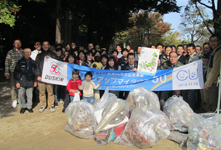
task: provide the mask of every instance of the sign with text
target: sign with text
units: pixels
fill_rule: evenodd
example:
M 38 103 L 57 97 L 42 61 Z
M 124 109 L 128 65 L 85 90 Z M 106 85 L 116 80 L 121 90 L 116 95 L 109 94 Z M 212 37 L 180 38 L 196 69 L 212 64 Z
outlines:
M 85 73 L 90 71 L 93 75 L 92 79 L 96 85 L 99 81 L 102 85 L 97 89 L 105 90 L 108 86 L 109 90 L 122 91 L 131 91 L 134 87 L 139 86 L 144 86 L 147 90 L 156 91 L 178 90 L 191 89 L 202 89 L 204 86 L 202 68 L 202 59 L 189 64 L 179 67 L 171 69 L 161 70 L 157 70 L 156 74 L 153 76 L 128 70 L 129 71 L 113 70 L 104 70 L 86 67 L 68 63 L 63 62 L 50 58 L 45 58 L 42 76 L 42 81 L 48 83 L 62 85 L 66 86 L 68 82 L 72 77 L 72 73 L 73 69 L 78 69 L 82 80 L 85 80 Z
M 138 71 L 145 72 L 151 74 L 155 74 L 157 70 L 159 56 L 160 50 L 156 49 L 149 48 L 145 47 L 142 47 L 140 56 L 139 57 L 138 67 Z

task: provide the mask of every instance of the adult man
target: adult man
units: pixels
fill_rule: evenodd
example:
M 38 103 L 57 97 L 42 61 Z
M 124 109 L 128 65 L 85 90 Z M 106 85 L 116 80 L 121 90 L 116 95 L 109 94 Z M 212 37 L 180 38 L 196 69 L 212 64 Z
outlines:
M 169 60 L 163 63 L 162 65 L 158 66 L 158 70 L 169 69 L 179 67 L 183 65 L 182 63 L 178 61 L 178 54 L 175 52 L 170 52 L 169 56 Z M 160 101 L 161 109 L 163 108 L 164 104 L 168 97 L 173 95 L 174 94 L 179 95 L 180 93 L 180 91 L 178 90 L 176 91 L 161 91 L 160 93 L 160 97 L 159 95 Z
M 37 86 L 37 79 L 35 74 L 36 70 L 36 65 L 35 61 L 30 58 L 31 53 L 31 49 L 29 48 L 25 48 L 23 52 L 23 55 L 24 57 L 18 61 L 14 71 L 14 76 L 16 83 L 16 88 L 18 88 L 19 101 L 20 109 L 21 107 L 20 113 L 23 114 L 26 110 L 26 109 L 31 113 L 33 113 L 32 106 L 32 100 L 33 92 L 33 88 Z M 26 97 L 27 99 L 27 104 L 26 101 Z
M 118 66 L 119 64 L 118 70 L 124 70 L 125 67 L 127 63 L 127 57 L 128 53 L 129 53 L 127 49 L 124 49 L 120 52 L 122 53 L 122 57 L 118 60 Z
M 14 40 L 13 44 L 14 48 L 9 51 L 8 51 L 5 61 L 5 73 L 6 79 L 10 79 L 10 83 L 11 93 L 12 106 L 15 107 L 17 106 L 18 95 L 16 87 L 15 88 L 14 71 L 15 67 L 18 61 L 19 60 L 21 59 L 23 55 L 22 56 L 21 42 L 18 38 L 17 40 Z
M 121 48 L 119 44 L 118 46 L 117 44 L 116 49 L 118 52 L 117 58 L 121 58 L 123 56 L 121 52 Z
M 190 106 L 193 110 L 197 108 L 195 108 L 196 102 L 196 98 L 197 100 L 196 93 L 197 95 L 197 90 L 189 90 L 187 95 L 187 91 L 182 91 L 184 92 L 183 95 L 184 100 L 188 102 Z M 195 45 L 193 44 L 188 44 L 187 46 L 187 50 L 188 56 L 186 60 L 186 64 L 187 64 L 191 63 L 200 59 L 198 54 L 195 53 Z
M 176 52 L 176 46 L 174 45 L 170 46 L 172 47 L 172 51 L 175 52 Z
M 43 112 L 45 110 L 46 106 L 46 99 L 45 90 L 47 90 L 48 100 L 48 107 L 50 108 L 51 112 L 55 112 L 54 103 L 53 85 L 51 84 L 46 83 L 42 82 L 42 78 L 41 78 L 43 67 L 44 62 L 44 58 L 52 58 L 56 59 L 56 54 L 53 52 L 49 50 L 50 46 L 48 41 L 44 41 L 42 44 L 42 49 L 43 47 L 42 53 L 38 54 L 36 60 L 37 71 L 36 71 L 38 83 L 39 91 L 39 96 L 41 108 L 40 107 L 39 112 Z
M 35 48 L 35 50 L 31 52 L 31 56 L 30 57 L 35 61 L 38 54 L 41 53 L 41 43 L 40 42 L 36 42 L 34 46 Z
M 129 52 L 131 48 L 129 45 L 128 46 L 127 44 L 126 48 Z
M 129 53 L 127 56 L 127 61 L 128 61 L 125 66 L 122 70 L 128 70 L 137 71 L 138 65 L 138 63 L 135 58 L 135 54 L 133 53 Z M 123 99 L 127 99 L 129 92 L 130 91 L 124 91 L 126 92 L 120 91 L 119 93 L 119 97 Z
M 187 44 L 186 44 L 182 46 L 184 47 L 183 57 L 184 56 L 188 57 L 186 56 L 188 56 L 187 49 Z
M 91 51 L 94 47 L 92 43 L 89 43 L 88 46 L 88 50 Z
M 138 63 L 135 58 L 135 54 L 133 53 L 129 53 L 127 56 L 127 61 L 128 61 L 123 70 L 128 70 L 137 71 Z
M 202 48 L 198 45 L 195 47 L 195 51 L 197 55 L 198 54 L 200 56 L 202 52 Z
M 210 46 L 213 50 L 210 57 L 209 61 L 205 61 L 204 59 L 204 64 L 207 66 L 206 71 L 206 80 L 204 88 L 204 98 L 207 103 L 208 107 L 207 106 L 207 111 L 215 111 L 217 107 L 218 93 L 218 86 L 217 88 L 218 77 L 220 73 L 221 54 L 221 37 L 218 35 L 212 35 L 209 42 L 210 44 Z
M 157 47 L 155 48 L 160 50 L 160 55 L 165 52 L 164 47 L 165 46 L 161 43 L 159 43 L 155 46 Z
M 177 47 L 178 61 L 179 61 L 184 64 L 185 64 L 186 60 L 186 57 L 182 55 L 184 51 L 184 47 L 182 45 L 178 45 Z
M 137 49 L 137 53 L 135 53 L 135 58 L 138 62 L 139 60 L 140 55 L 142 47 L 142 46 L 139 45 Z

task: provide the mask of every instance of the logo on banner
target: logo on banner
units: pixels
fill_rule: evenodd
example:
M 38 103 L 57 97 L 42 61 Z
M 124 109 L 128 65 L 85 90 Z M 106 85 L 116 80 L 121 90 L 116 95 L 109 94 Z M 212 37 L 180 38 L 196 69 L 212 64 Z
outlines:
M 196 80 L 198 77 L 198 68 L 196 71 L 192 71 L 188 70 L 189 71 L 184 70 L 180 70 L 177 74 L 177 79 L 181 81 L 184 81 L 189 78 L 191 80 Z
M 51 67 L 50 73 L 53 74 L 59 75 L 60 73 L 60 67 L 57 65 L 52 64 Z

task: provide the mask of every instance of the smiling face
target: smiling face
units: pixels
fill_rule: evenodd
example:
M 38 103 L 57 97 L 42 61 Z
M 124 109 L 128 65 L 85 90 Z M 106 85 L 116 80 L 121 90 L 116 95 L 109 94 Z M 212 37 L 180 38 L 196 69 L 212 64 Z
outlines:
M 16 49 L 20 49 L 21 47 L 21 41 L 19 40 L 15 40 L 13 44 L 13 45 Z
M 68 58 L 68 62 L 70 63 L 74 63 L 74 57 L 70 55 Z
M 42 43 L 42 47 L 46 52 L 50 47 L 49 42 L 46 41 Z
M 31 49 L 27 48 L 25 50 L 24 48 L 23 55 L 26 60 L 28 60 L 30 57 L 31 53 Z
M 113 68 L 114 66 L 114 60 L 112 59 L 108 61 L 108 65 Z
M 184 51 L 183 47 L 182 46 L 178 46 L 177 51 L 177 52 L 180 56 Z
M 129 65 L 133 65 L 135 61 L 135 59 L 134 55 L 129 55 L 128 57 L 128 61 Z
M 138 54 L 142 53 L 141 52 L 142 47 L 139 46 L 137 49 Z
M 114 56 L 116 58 L 118 54 L 116 53 L 118 52 L 113 52 L 112 56 Z
M 90 75 L 86 75 L 85 79 L 86 77 L 86 81 L 88 81 L 88 82 L 92 80 L 90 79 L 92 79 Z
M 173 52 L 174 53 L 170 53 L 170 57 L 169 58 L 172 65 L 176 64 L 178 60 L 178 58 L 177 54 Z
M 205 44 L 203 47 L 203 53 L 206 54 L 210 53 L 211 51 L 209 44 Z
M 170 47 L 167 47 L 165 53 L 168 57 L 171 51 L 172 51 Z
M 106 66 L 107 62 L 107 58 L 103 57 L 101 61 L 102 65 L 105 66 Z
M 215 37 L 211 37 L 209 43 L 210 43 L 210 47 L 213 49 L 215 49 L 218 45 L 219 47 L 220 42 L 221 44 L 221 40 L 219 40 L 215 35 Z
M 79 52 L 79 56 L 80 60 L 84 60 L 85 59 L 85 55 L 81 52 L 80 54 Z
M 40 42 L 36 42 L 34 46 L 36 48 L 34 49 L 40 50 L 41 48 L 41 43 Z
M 88 54 L 90 55 L 87 55 L 87 61 L 91 61 L 93 58 L 92 54 Z
M 192 47 L 187 47 L 187 51 L 188 55 L 192 55 L 195 51 L 195 49 L 191 46 Z

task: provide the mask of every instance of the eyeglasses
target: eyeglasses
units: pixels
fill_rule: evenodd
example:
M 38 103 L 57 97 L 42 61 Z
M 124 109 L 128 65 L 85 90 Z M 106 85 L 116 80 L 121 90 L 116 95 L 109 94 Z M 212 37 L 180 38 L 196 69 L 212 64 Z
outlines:
M 212 40 L 214 41 L 209 41 L 212 42 L 218 42 L 218 40 Z

